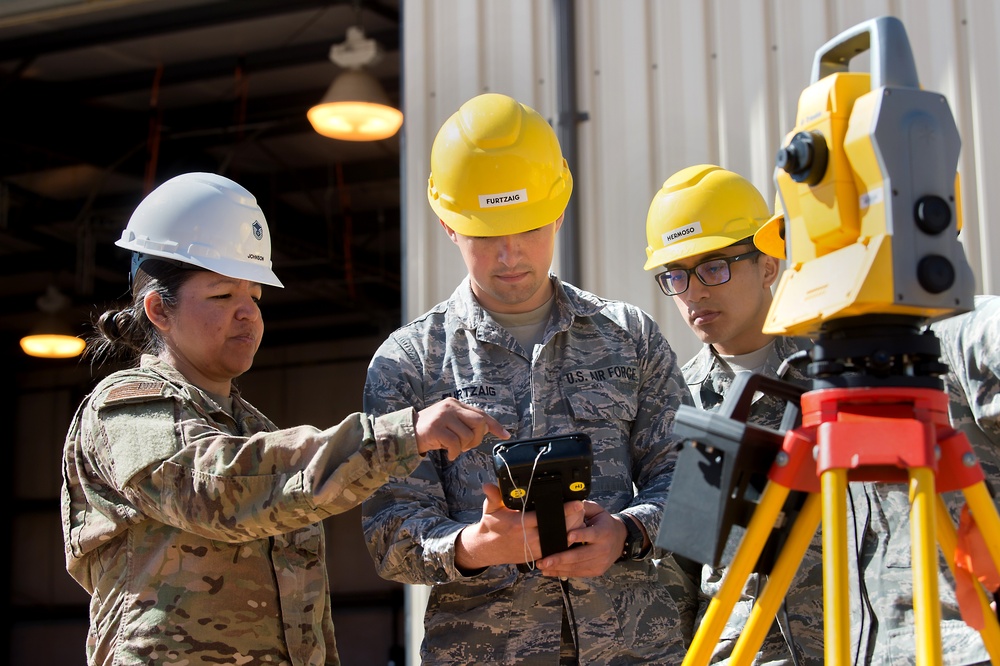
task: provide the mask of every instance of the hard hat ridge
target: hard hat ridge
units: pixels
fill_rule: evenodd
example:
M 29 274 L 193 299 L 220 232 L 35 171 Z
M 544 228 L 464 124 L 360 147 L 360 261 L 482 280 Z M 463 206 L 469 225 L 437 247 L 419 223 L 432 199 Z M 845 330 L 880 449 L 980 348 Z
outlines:
M 520 135 L 524 114 L 531 110 L 506 95 L 493 94 L 488 96 L 489 107 L 485 104 L 464 104 L 458 112 L 457 127 L 461 133 L 474 148 L 484 151 L 507 148 L 513 145 Z

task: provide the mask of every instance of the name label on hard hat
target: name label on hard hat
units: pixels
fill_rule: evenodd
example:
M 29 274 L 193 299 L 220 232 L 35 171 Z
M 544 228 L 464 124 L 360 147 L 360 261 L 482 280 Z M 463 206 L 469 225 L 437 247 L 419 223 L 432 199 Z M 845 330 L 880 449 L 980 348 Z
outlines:
M 492 194 L 478 195 L 480 208 L 487 208 L 507 206 L 525 202 L 528 200 L 527 189 L 521 189 L 514 191 Z
M 662 241 L 665 246 L 690 236 L 700 235 L 702 232 L 700 221 L 696 221 L 682 227 L 673 230 L 662 235 Z

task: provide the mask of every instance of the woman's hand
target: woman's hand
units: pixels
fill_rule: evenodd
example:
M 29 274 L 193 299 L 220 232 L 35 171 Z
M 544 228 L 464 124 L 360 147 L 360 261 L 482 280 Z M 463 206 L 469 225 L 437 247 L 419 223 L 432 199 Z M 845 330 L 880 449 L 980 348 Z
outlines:
M 449 397 L 444 399 L 432 406 L 418 412 L 415 425 L 417 446 L 420 453 L 424 454 L 431 450 L 444 449 L 449 459 L 454 460 L 460 454 L 479 445 L 485 435 L 491 433 L 504 441 L 511 436 L 498 421 L 482 410 Z

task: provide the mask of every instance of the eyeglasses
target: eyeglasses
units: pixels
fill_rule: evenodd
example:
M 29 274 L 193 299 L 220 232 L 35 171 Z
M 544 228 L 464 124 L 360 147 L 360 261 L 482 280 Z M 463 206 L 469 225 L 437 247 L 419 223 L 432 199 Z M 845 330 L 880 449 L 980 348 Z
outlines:
M 702 262 L 691 268 L 675 268 L 656 274 L 655 279 L 663 293 L 669 296 L 683 294 L 689 287 L 690 282 L 689 277 L 692 273 L 697 276 L 700 282 L 706 286 L 716 286 L 727 283 L 731 278 L 730 264 L 761 253 L 759 249 L 755 248 L 746 252 L 734 256 L 717 258 Z

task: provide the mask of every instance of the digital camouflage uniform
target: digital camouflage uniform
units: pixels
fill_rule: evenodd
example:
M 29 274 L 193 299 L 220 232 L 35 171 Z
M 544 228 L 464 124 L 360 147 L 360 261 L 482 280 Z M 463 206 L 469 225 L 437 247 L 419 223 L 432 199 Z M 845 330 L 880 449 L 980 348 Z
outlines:
M 852 580 L 852 640 L 861 635 L 862 652 L 870 657 L 861 663 L 884 666 L 915 663 L 915 650 L 908 496 L 905 487 L 893 485 L 852 484 L 852 503 L 858 509 L 855 529 L 864 531 L 862 561 L 866 563 L 864 581 L 867 588 L 867 602 L 862 607 L 863 617 L 857 617 L 857 586 Z M 1000 297 L 978 297 L 973 312 L 945 319 L 930 326 L 941 342 L 941 360 L 949 365 L 950 371 L 944 378 L 949 397 L 949 419 L 967 435 L 990 485 L 996 505 L 1000 499 L 1000 346 L 997 336 L 1000 331 Z M 940 558 L 938 584 L 942 608 L 942 641 L 943 663 L 947 666 L 963 666 L 989 663 L 989 656 L 977 631 L 967 626 L 961 618 L 955 598 L 953 580 L 944 560 Z M 958 511 L 965 500 L 960 493 L 947 493 L 946 499 L 957 525 Z
M 796 646 L 799 665 L 823 664 L 822 547 L 818 532 L 810 545 L 786 595 L 787 620 L 772 624 L 753 664 L 784 665 L 793 663 L 786 637 L 789 633 Z M 711 346 L 706 345 L 681 369 L 697 406 L 710 411 L 718 411 L 730 390 L 736 375 L 728 363 L 717 355 Z M 755 573 L 750 575 L 714 650 L 711 664 L 726 664 L 749 617 L 754 601 L 765 584 Z M 782 398 L 759 393 L 751 406 L 748 422 L 779 431 L 786 404 Z M 811 344 L 796 338 L 778 337 L 774 341 L 764 368 L 759 373 L 774 379 L 782 362 L 797 351 L 808 348 Z M 701 568 L 701 590 L 703 595 L 699 618 L 700 622 L 708 602 L 720 589 L 724 570 L 706 565 Z M 781 379 L 808 387 L 808 380 L 797 365 L 791 365 Z
M 467 278 L 448 300 L 392 334 L 379 349 L 369 367 L 364 403 L 366 411 L 383 414 L 408 405 L 423 409 L 449 395 L 486 410 L 518 439 L 583 430 L 592 438 L 594 460 L 590 498 L 612 513 L 626 512 L 641 521 L 654 544 L 678 449 L 670 434 L 677 406 L 690 401 L 673 352 L 653 320 L 632 305 L 602 299 L 552 278 L 556 296 L 543 344 L 527 351 L 476 302 Z M 520 573 L 515 565 L 493 566 L 466 576 L 455 565 L 455 540 L 461 529 L 480 520 L 484 502 L 482 483 L 497 481 L 491 456 L 494 437 L 452 462 L 433 451 L 408 479 L 394 479 L 363 503 L 363 529 L 377 569 L 383 577 L 404 583 L 431 585 L 421 656 L 424 664 L 556 664 L 559 660 L 563 602 L 560 581 L 534 572 Z M 693 620 L 691 591 L 660 582 L 651 558 L 663 555 L 655 546 L 644 561 L 616 563 L 601 577 L 568 579 L 568 588 L 579 637 L 581 664 L 680 664 L 684 654 L 682 612 Z
M 374 420 L 362 414 L 351 414 L 341 424 L 323 431 L 307 426 L 281 430 L 233 391 L 233 416 L 169 365 L 152 356 L 143 356 L 140 368 L 116 372 L 100 382 L 75 415 L 66 440 L 63 464 L 62 516 L 67 570 L 91 595 L 87 658 L 89 664 L 339 664 L 331 614 L 322 519 L 355 506 L 391 475 L 406 475 L 420 462 L 413 431 L 414 411 L 409 409 Z

